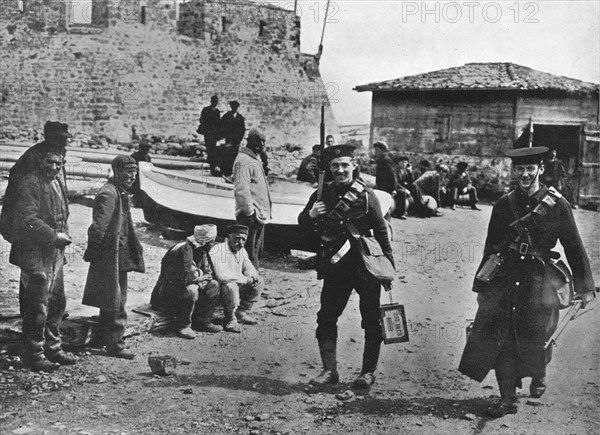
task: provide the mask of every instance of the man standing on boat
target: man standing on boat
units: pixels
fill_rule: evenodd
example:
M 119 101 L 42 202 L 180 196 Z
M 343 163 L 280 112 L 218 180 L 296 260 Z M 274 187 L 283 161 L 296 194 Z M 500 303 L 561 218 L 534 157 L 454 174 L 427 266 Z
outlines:
M 204 144 L 206 149 L 207 159 L 210 166 L 211 175 L 217 176 L 221 176 L 221 169 L 219 165 L 216 149 L 216 144 L 220 137 L 220 112 L 217 106 L 219 101 L 217 95 L 213 95 L 210 101 L 210 105 L 203 108 L 201 112 L 200 123 L 196 133 L 204 135 Z
M 220 160 L 220 164 L 223 176 L 231 177 L 234 162 L 245 134 L 245 118 L 237 111 L 240 105 L 238 101 L 234 100 L 229 102 L 231 110 L 223 115 L 221 122 L 221 135 L 225 140 L 225 144 L 219 147 Z
M 248 135 L 246 147 L 240 149 L 233 166 L 235 209 L 236 220 L 239 224 L 247 226 L 249 230 L 246 245 L 249 258 L 255 267 L 259 269 L 259 258 L 264 242 L 264 226 L 267 220 L 271 219 L 271 200 L 269 187 L 260 156 L 265 146 L 265 136 L 256 128 L 252 128 Z

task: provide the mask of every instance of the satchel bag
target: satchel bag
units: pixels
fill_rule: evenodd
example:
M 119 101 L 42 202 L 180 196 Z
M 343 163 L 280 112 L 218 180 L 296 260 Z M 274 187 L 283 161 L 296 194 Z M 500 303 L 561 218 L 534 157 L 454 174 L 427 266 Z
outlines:
M 396 273 L 392 264 L 388 258 L 384 254 L 379 242 L 373 237 L 360 236 L 356 238 L 358 249 L 359 265 L 361 270 L 361 274 L 370 281 L 380 283 L 385 283 L 393 281 Z
M 571 272 L 566 264 L 562 260 L 546 262 L 542 281 L 541 292 L 541 305 L 549 309 L 564 309 L 570 307 L 574 296 L 574 286 Z

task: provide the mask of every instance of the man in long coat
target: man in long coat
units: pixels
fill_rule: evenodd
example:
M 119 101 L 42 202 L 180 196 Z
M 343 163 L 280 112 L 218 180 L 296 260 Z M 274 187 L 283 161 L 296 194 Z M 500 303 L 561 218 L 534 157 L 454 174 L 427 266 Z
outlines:
M 321 374 L 310 380 L 311 385 L 336 384 L 339 380 L 337 368 L 337 320 L 342 315 L 353 289 L 360 295 L 361 324 L 365 338 L 361 373 L 354 383 L 357 388 L 369 388 L 375 381 L 375 372 L 379 359 L 382 337 L 380 318 L 380 300 L 381 284 L 370 280 L 360 272 L 357 242 L 350 232 L 350 226 L 360 235 L 373 235 L 391 264 L 395 264 L 386 224 L 376 195 L 372 190 L 355 181 L 354 145 L 335 145 L 325 149 L 323 158 L 327 161 L 335 181 L 324 184 L 322 198 L 317 198 L 316 190 L 298 217 L 299 225 L 310 235 L 315 234 L 323 240 L 324 247 L 318 268 L 324 280 L 320 301 L 320 309 L 318 313 L 316 334 L 323 366 Z
M 205 107 L 202 109 L 199 121 L 198 133 L 204 135 L 204 144 L 206 149 L 207 159 L 210 166 L 211 174 L 217 176 L 221 175 L 221 169 L 219 165 L 216 144 L 220 137 L 220 111 L 217 107 L 219 100 L 217 95 L 213 95 L 210 101 L 210 105 Z
M 217 234 L 216 225 L 208 224 L 194 227 L 194 233 L 185 240 L 174 245 L 169 249 L 162 259 L 160 275 L 152 293 L 151 300 L 152 308 L 174 317 L 176 334 L 182 338 L 191 339 L 195 338 L 196 334 L 192 327 L 193 322 L 195 328 L 207 332 L 220 332 L 224 328 L 212 323 L 212 316 L 216 306 L 216 299 L 219 294 L 219 285 L 214 276 L 208 253 L 211 249 Z
M 220 121 L 221 135 L 225 140 L 225 144 L 219 147 L 219 158 L 222 174 L 227 177 L 231 176 L 234 162 L 245 134 L 245 118 L 237 111 L 240 105 L 238 101 L 234 100 L 229 102 L 231 110 L 224 114 Z
M 125 307 L 127 296 L 127 275 L 129 271 L 145 272 L 142 249 L 135 232 L 130 212 L 128 192 L 137 176 L 137 163 L 132 157 L 121 155 L 114 158 L 111 164 L 114 176 L 106 182 L 94 200 L 92 223 L 88 230 L 88 246 L 83 258 L 90 263 L 82 304 L 100 308 L 99 324 L 100 336 L 106 346 L 107 353 L 111 356 L 133 360 L 134 354 L 126 351 L 123 339 L 127 318 Z
M 63 280 L 63 267 L 65 246 L 71 243 L 67 224 L 68 212 L 66 190 L 59 182 L 63 161 L 61 150 L 46 148 L 46 152 L 42 153 L 38 170 L 25 176 L 18 186 L 14 208 L 13 235 L 9 261 L 21 268 L 20 288 L 19 297 L 21 314 L 23 319 L 24 365 L 34 371 L 53 371 L 61 365 L 75 364 L 74 356 L 62 352 L 59 330 L 66 303 Z
M 235 212 L 236 220 L 239 224 L 247 226 L 249 230 L 246 245 L 249 258 L 257 269 L 259 268 L 259 256 L 262 250 L 264 241 L 264 227 L 266 222 L 271 219 L 271 201 L 269 185 L 259 156 L 265 145 L 264 135 L 257 128 L 252 128 L 248 135 L 246 147 L 240 149 L 235 161 L 233 170 L 234 182 Z
M 552 290 L 542 285 L 544 272 L 548 262 L 559 254 L 551 251 L 560 239 L 572 272 L 576 295 L 586 304 L 593 298 L 595 288 L 588 258 L 574 220 L 569 203 L 555 189 L 544 186 L 539 180 L 544 171 L 542 157 L 547 147 L 532 147 L 512 150 L 506 154 L 513 159 L 513 166 L 517 178 L 518 188 L 503 197 L 494 205 L 484 250 L 484 258 L 478 270 L 481 274 L 474 280 L 473 291 L 477 292 L 478 310 L 460 362 L 459 371 L 477 381 L 482 381 L 490 370 L 494 368 L 500 391 L 500 400 L 487 408 L 486 413 L 490 418 L 517 413 L 516 388 L 524 377 L 531 377 L 530 394 L 536 398 L 541 397 L 546 388 L 546 366 L 551 360 L 552 348 L 544 349 L 544 345 L 556 329 L 558 318 L 558 307 L 543 305 L 544 293 Z M 503 259 L 496 275 L 488 283 L 483 276 L 491 263 L 485 264 L 492 254 Z M 510 224 L 534 211 L 530 218 L 524 218 L 520 227 Z

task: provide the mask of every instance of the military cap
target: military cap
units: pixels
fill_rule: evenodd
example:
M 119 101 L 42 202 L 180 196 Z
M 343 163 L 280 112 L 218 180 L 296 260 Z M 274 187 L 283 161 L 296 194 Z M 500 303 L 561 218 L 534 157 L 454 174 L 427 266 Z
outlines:
M 118 155 L 112 160 L 111 165 L 113 171 L 120 171 L 125 170 L 132 167 L 137 169 L 137 163 L 131 156 L 125 155 Z
M 248 235 L 249 229 L 247 226 L 238 224 L 232 224 L 234 225 L 229 226 L 227 230 L 228 235 L 229 234 L 243 234 Z
M 384 141 L 376 141 L 373 145 L 374 148 L 378 148 L 384 151 L 390 150 L 386 142 Z
M 344 144 L 340 145 L 333 145 L 329 147 L 324 150 L 323 158 L 328 162 L 336 158 L 343 157 L 349 157 L 354 158 L 354 155 L 356 148 L 354 145 L 348 144 Z
M 319 149 L 320 149 L 321 145 L 320 144 L 316 144 L 312 146 L 312 150 L 315 151 Z
M 532 147 L 518 148 L 510 150 L 505 153 L 506 156 L 511 158 L 514 165 L 539 164 L 542 160 L 544 156 L 548 151 L 548 148 L 544 146 L 536 146 Z
M 44 126 L 44 135 L 45 139 L 60 138 L 69 138 L 73 137 L 68 131 L 68 124 L 55 121 L 47 121 Z
M 212 101 L 210 102 L 214 101 L 218 101 L 218 97 L 217 95 L 213 95 L 210 100 Z
M 236 108 L 240 106 L 240 104 L 237 100 L 233 100 L 229 102 L 229 104 L 232 108 L 236 107 Z
M 139 142 L 138 148 L 151 148 L 151 144 L 149 140 L 145 138 Z

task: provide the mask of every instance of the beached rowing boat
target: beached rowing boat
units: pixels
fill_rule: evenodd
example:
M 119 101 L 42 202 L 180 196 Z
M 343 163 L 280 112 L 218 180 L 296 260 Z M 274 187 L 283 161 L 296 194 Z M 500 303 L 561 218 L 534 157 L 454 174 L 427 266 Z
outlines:
M 224 236 L 228 225 L 234 223 L 235 201 L 233 191 L 233 185 L 220 178 L 211 176 L 208 171 L 173 171 L 156 167 L 151 164 L 141 162 L 139 174 L 140 184 L 143 194 L 143 205 L 144 217 L 148 222 L 173 228 L 191 234 L 195 225 L 210 223 L 216 224 L 219 230 L 219 235 Z M 272 206 L 272 219 L 267 222 L 265 233 L 265 249 L 272 251 L 287 251 L 294 249 L 309 251 L 315 249 L 309 245 L 307 234 L 301 234 L 297 222 L 298 214 L 302 211 L 314 189 L 306 183 L 283 180 L 275 180 L 270 183 Z M 376 191 L 384 210 L 388 211 L 392 204 L 391 196 L 384 192 Z

